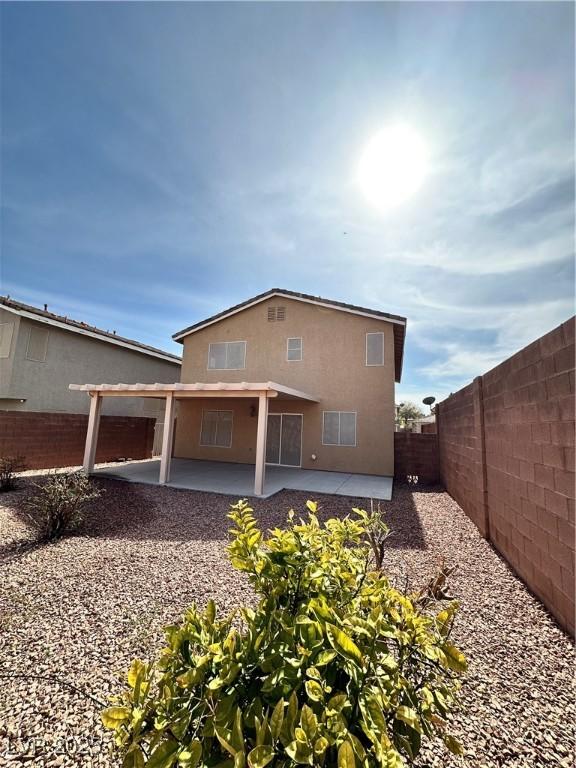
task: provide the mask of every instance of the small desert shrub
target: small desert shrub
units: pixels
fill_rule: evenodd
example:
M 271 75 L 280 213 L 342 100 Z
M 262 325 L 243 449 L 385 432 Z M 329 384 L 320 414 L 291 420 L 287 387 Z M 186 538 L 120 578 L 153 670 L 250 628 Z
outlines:
M 288 768 L 299 764 L 329 768 L 398 768 L 418 755 L 422 740 L 438 737 L 451 751 L 461 754 L 461 747 L 448 732 L 446 718 L 455 700 L 459 675 L 467 668 L 464 656 L 449 640 L 456 602 L 435 615 L 423 612 L 416 601 L 392 587 L 384 573 L 371 569 L 371 545 L 367 540 L 372 515 L 357 509 L 351 517 L 318 522 L 315 503 L 308 502 L 309 520 L 296 522 L 291 511 L 285 529 L 275 529 L 265 538 L 245 501 L 237 503 L 229 515 L 234 524 L 229 553 L 233 567 L 247 574 L 260 599 L 256 609 L 244 608 L 240 617 L 219 618 L 213 600 L 202 613 L 194 605 L 179 624 L 165 628 L 166 647 L 153 665 L 135 659 L 128 673 L 128 688 L 103 715 L 103 724 L 116 731 L 116 741 L 124 754 L 124 766 L 146 766 L 150 768 L 263 768 L 267 765 Z
M 26 468 L 23 457 L 19 456 L 9 456 L 5 457 L 0 457 L 0 492 L 5 492 L 13 490 L 17 487 L 16 480 L 16 473 L 22 471 Z
M 84 473 L 61 473 L 50 475 L 48 480 L 42 484 L 35 484 L 37 492 L 24 502 L 24 512 L 28 521 L 37 532 L 39 541 L 47 541 L 57 539 L 75 527 L 82 521 L 85 503 L 99 497 L 102 493 Z

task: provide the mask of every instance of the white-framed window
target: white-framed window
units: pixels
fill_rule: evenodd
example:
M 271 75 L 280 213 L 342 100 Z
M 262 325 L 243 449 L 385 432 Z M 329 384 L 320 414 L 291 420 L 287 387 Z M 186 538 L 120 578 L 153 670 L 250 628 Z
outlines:
M 384 366 L 384 332 L 368 332 L 366 335 L 366 366 Z
M 347 446 L 356 447 L 356 412 L 323 411 L 323 421 L 322 444 L 327 445 Z
M 211 447 L 230 448 L 232 444 L 233 418 L 233 411 L 203 410 L 202 415 L 202 422 L 200 438 L 200 445 L 206 447 Z
M 245 368 L 246 354 L 246 341 L 235 341 L 231 342 L 209 343 L 208 360 L 208 370 L 236 370 Z
M 303 357 L 303 346 L 301 337 L 292 337 L 287 339 L 287 361 L 302 361 Z
M 39 327 L 31 327 L 28 339 L 26 354 L 26 359 L 31 361 L 42 362 L 46 360 L 49 331 L 47 329 Z
M 10 358 L 11 344 L 13 335 L 14 323 L 0 323 L 0 358 Z

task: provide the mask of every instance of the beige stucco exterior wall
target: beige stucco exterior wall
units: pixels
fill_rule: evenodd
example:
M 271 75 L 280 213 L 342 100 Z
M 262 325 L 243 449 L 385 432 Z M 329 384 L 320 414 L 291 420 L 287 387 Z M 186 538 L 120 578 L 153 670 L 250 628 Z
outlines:
M 270 400 L 270 412 L 303 413 L 302 467 L 373 474 L 393 474 L 394 390 L 394 350 L 393 327 L 390 322 L 367 318 L 282 297 L 275 297 L 186 337 L 184 343 L 182 383 L 204 382 L 273 381 L 305 392 L 318 398 L 320 403 L 314 403 L 276 398 Z M 175 456 L 254 463 L 257 418 L 250 415 L 250 407 L 256 400 L 212 400 L 181 401 L 175 440 Z M 233 441 L 230 449 L 199 447 L 202 408 L 234 411 Z M 357 411 L 357 447 L 322 446 L 322 414 L 324 410 Z M 247 341 L 246 368 L 242 370 L 207 370 L 208 345 L 216 341 Z M 384 332 L 385 366 L 366 367 L 366 332 Z M 285 359 L 288 337 L 303 337 L 303 361 L 290 363 Z M 268 322 L 267 315 L 268 306 L 286 306 L 285 321 Z
M 1 312 L 0 322 L 16 322 L 9 359 L 0 359 L 0 409 L 44 412 L 89 413 L 89 397 L 86 393 L 70 391 L 67 386 L 71 383 L 173 383 L 180 380 L 180 365 L 159 359 L 83 335 L 21 317 L 9 312 Z M 133 398 L 104 398 L 102 413 L 108 415 L 145 416 L 154 417 L 158 411 L 163 412 L 164 401 Z M 41 362 L 25 359 L 31 326 L 43 327 L 49 331 L 46 360 Z M 24 403 L 19 402 L 18 398 L 25 399 Z

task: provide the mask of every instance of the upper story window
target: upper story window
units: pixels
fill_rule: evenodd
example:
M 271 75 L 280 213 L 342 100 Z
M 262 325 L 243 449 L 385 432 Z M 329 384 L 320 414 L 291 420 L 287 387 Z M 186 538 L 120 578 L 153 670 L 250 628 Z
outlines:
M 0 326 L 0 358 L 6 358 L 10 357 L 11 347 L 14 325 L 13 323 L 2 323 Z
M 322 444 L 327 445 L 348 446 L 352 447 L 356 446 L 356 412 L 323 411 L 323 423 Z
M 384 333 L 380 332 L 370 332 L 366 334 L 366 366 L 384 366 Z
M 246 357 L 246 341 L 235 341 L 233 342 L 222 342 L 209 344 L 208 365 L 208 370 L 223 370 L 244 369 Z
M 285 306 L 269 306 L 267 310 L 267 317 L 269 322 L 280 321 L 285 321 L 286 311 Z
M 26 359 L 33 361 L 44 362 L 46 359 L 48 339 L 49 333 L 47 329 L 34 326 L 30 328 L 26 353 Z
M 293 337 L 287 339 L 287 361 L 301 361 L 303 356 L 302 351 L 303 350 L 301 337 Z

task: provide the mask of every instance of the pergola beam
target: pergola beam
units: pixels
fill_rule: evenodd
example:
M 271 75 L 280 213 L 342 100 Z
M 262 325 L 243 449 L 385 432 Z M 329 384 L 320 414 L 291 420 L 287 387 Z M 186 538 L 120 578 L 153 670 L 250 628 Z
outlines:
M 281 398 L 303 400 L 313 402 L 318 402 L 317 398 L 301 391 L 273 382 L 222 382 L 210 383 L 198 382 L 194 383 L 154 384 L 70 384 L 69 389 L 76 391 L 83 391 L 92 394 L 97 392 L 100 396 L 133 397 L 165 397 L 169 394 L 173 394 L 175 398 L 198 397 L 202 398 L 219 397 L 249 398 L 257 397 L 264 392 L 270 397 L 277 396 Z
M 172 390 L 160 391 L 148 390 L 144 391 L 136 390 L 131 391 L 123 390 L 89 390 L 90 393 L 97 392 L 100 397 L 135 397 L 164 399 L 169 395 L 173 395 L 175 399 L 191 399 L 196 398 L 200 399 L 223 398 L 257 398 L 261 392 L 257 390 L 240 391 L 232 390 L 206 390 L 184 391 Z M 278 392 L 268 390 L 268 397 L 278 397 Z

